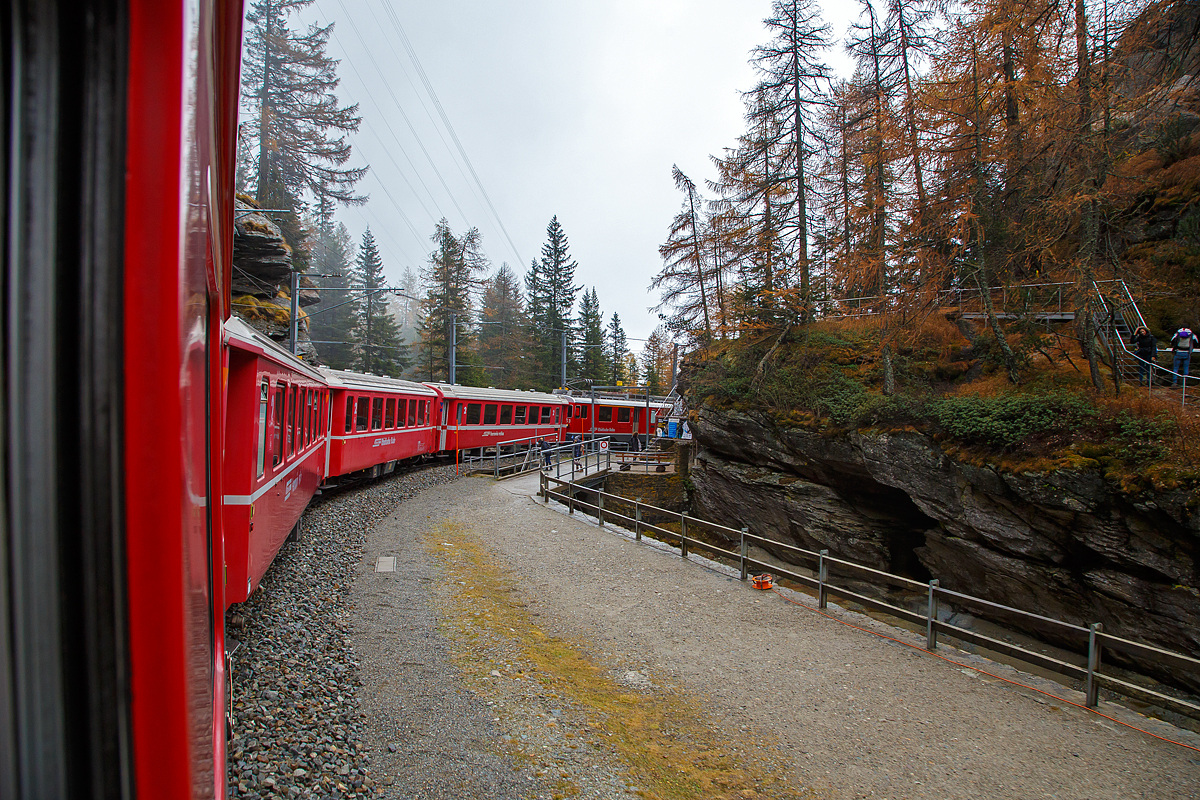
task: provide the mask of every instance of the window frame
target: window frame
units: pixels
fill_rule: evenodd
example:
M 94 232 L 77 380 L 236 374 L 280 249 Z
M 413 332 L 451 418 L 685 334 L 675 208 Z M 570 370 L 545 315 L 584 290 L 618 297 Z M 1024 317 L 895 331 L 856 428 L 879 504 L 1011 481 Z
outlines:
M 391 429 L 395 427 L 397 398 L 387 398 L 385 405 L 384 428 Z
M 598 406 L 596 418 L 597 423 L 609 423 L 613 422 L 613 406 Z

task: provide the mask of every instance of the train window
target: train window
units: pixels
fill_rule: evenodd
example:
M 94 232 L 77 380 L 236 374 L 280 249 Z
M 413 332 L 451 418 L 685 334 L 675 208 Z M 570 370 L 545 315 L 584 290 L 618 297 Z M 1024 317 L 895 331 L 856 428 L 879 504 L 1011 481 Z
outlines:
M 308 388 L 304 390 L 305 397 L 304 414 L 304 443 L 306 447 L 312 440 L 313 402 L 314 394 L 312 388 Z
M 552 410 L 550 406 L 543 406 L 541 409 L 541 424 L 550 424 L 552 420 Z
M 356 431 L 364 431 L 368 430 L 368 426 L 370 411 L 370 398 L 364 397 L 359 397 L 356 412 Z
M 283 459 L 284 449 L 284 429 L 286 389 L 286 385 L 281 383 L 277 388 L 275 394 L 275 405 L 273 414 L 275 434 L 275 444 L 272 462 L 273 466 L 279 465 Z
M 596 420 L 599 422 L 612 422 L 613 418 L 613 407 L 602 406 L 597 408 Z
M 411 427 L 417 425 L 417 401 L 413 400 L 408 403 L 409 408 L 408 413 L 408 425 Z
M 259 479 L 264 476 L 267 439 L 268 408 L 269 402 L 269 380 L 263 380 L 260 389 L 260 401 L 258 419 L 258 442 L 256 475 Z
M 581 405 L 575 407 L 575 417 L 582 419 L 588 419 L 588 406 Z
M 285 416 L 285 425 L 287 429 L 287 454 L 289 458 L 295 453 L 296 435 L 297 399 L 298 387 L 292 385 L 288 393 L 288 403 L 287 412 Z
M 471 403 L 467 405 L 466 416 L 463 424 L 472 425 L 480 424 L 480 413 L 481 407 L 479 403 Z
M 571 412 L 573 407 L 572 406 L 568 406 L 567 405 L 565 414 L 567 420 L 571 420 Z
M 353 412 L 355 404 L 355 398 L 352 396 L 347 396 L 346 400 L 345 419 L 344 433 L 350 433 L 353 429 Z
M 535 425 L 539 422 L 539 406 L 528 406 L 528 424 Z
M 515 406 L 515 414 L 514 423 L 518 425 L 523 425 L 526 421 L 526 406 Z
M 502 405 L 500 409 L 500 414 L 499 423 L 503 425 L 512 425 L 513 409 L 512 405 Z
M 623 423 L 628 423 L 630 420 L 630 408 L 626 407 L 618 408 L 618 422 Z
M 422 400 L 420 403 L 420 418 L 423 425 L 429 425 L 430 420 L 429 416 L 431 404 L 429 400 Z
M 486 404 L 484 407 L 483 423 L 487 425 L 495 425 L 497 421 L 497 404 Z
M 395 421 L 396 401 L 394 398 L 390 398 L 386 401 L 384 427 L 388 429 L 395 427 Z
M 407 400 L 403 399 L 399 399 L 397 412 L 396 427 L 405 427 L 406 416 L 407 412 Z
M 384 398 L 374 398 L 372 402 L 371 430 L 379 430 L 383 428 L 384 406 Z
M 553 414 L 553 422 L 557 425 L 560 421 L 560 415 L 562 415 L 561 407 L 555 407 Z

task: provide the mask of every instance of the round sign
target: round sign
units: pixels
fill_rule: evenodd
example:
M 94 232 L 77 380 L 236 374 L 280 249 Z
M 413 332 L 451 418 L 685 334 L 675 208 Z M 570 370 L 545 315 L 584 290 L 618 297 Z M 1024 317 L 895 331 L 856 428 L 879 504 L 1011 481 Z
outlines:
M 607 450 L 609 446 L 609 442 L 607 440 L 603 440 L 599 442 L 599 447 L 601 451 Z

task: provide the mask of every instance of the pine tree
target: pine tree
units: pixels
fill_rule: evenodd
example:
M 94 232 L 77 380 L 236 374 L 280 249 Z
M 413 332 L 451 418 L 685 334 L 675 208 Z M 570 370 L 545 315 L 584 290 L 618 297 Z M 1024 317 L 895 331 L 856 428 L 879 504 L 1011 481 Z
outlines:
M 407 349 L 402 342 L 396 322 L 388 310 L 382 290 L 387 284 L 383 264 L 369 226 L 363 235 L 353 273 L 354 287 L 362 291 L 363 296 L 359 302 L 356 329 L 356 365 L 361 371 L 398 377 L 408 365 Z
M 339 83 L 336 73 L 337 61 L 327 58 L 325 51 L 333 24 L 322 27 L 313 25 L 300 34 L 290 28 L 287 17 L 311 5 L 314 0 L 256 0 L 246 17 L 245 51 L 242 98 L 250 123 L 242 127 L 257 150 L 253 166 L 248 169 L 247 180 L 256 186 L 256 199 L 262 207 L 300 209 L 307 196 L 332 199 L 352 205 L 366 201 L 354 192 L 354 186 L 367 169 L 346 167 L 352 151 L 346 135 L 357 130 L 361 121 L 355 105 L 340 107 L 334 93 Z
M 309 330 L 322 362 L 335 369 L 349 369 L 354 365 L 355 357 L 353 341 L 358 313 L 358 293 L 350 292 L 351 248 L 350 234 L 340 222 L 336 226 L 327 224 L 319 226 L 312 254 L 312 266 L 322 277 L 317 279 L 322 302 L 309 310 Z
M 525 358 L 530 349 L 526 323 L 524 302 L 517 277 L 506 263 L 485 284 L 480 318 L 478 354 L 487 373 L 489 385 L 501 388 L 523 388 L 528 380 Z
M 567 238 L 555 215 L 547 227 L 547 242 L 542 246 L 542 260 L 533 262 L 525 279 L 531 332 L 534 338 L 534 358 L 538 388 L 547 389 L 560 385 L 563 333 L 567 333 L 567 349 L 568 377 L 572 371 L 571 347 L 574 339 L 572 316 L 576 297 L 581 287 L 574 284 L 574 275 L 577 264 L 570 256 Z
M 606 383 L 610 372 L 605 337 L 604 324 L 597 293 L 594 286 L 590 293 L 585 291 L 580 301 L 579 316 L 580 342 L 580 377 L 593 383 L 602 385 Z
M 487 260 L 482 251 L 481 236 L 476 228 L 471 228 L 460 237 L 453 233 L 444 217 L 437 225 L 431 239 L 437 247 L 430 255 L 422 276 L 426 292 L 422 305 L 424 319 L 421 336 L 419 373 L 427 379 L 441 381 L 449 380 L 449 354 L 452 334 L 456 350 L 456 382 L 477 385 L 484 380 L 480 370 L 471 368 L 471 347 L 474 337 L 470 326 L 472 306 L 470 293 L 477 283 L 475 275 L 487 269 Z M 460 370 L 458 365 L 467 365 L 468 369 Z
M 610 385 L 616 385 L 623 382 L 636 383 L 637 379 L 636 369 L 631 376 L 628 372 L 628 361 L 630 357 L 627 338 L 620 321 L 618 314 L 614 312 L 607 330 L 608 361 L 611 367 L 611 378 Z
M 658 326 L 645 342 L 640 360 L 644 377 L 644 382 L 652 395 L 663 395 L 670 389 L 672 350 L 669 334 L 663 326 Z

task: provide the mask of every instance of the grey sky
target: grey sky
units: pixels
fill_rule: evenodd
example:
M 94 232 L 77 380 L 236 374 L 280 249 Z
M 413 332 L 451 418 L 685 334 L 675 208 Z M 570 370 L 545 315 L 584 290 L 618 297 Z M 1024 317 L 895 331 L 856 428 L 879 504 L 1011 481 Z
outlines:
M 509 243 L 474 184 L 410 60 L 382 0 L 319 0 L 304 13 L 305 22 L 336 22 L 329 55 L 342 60 L 340 99 L 359 103 L 364 125 L 353 139 L 356 164 L 370 164 L 370 173 L 360 186 L 371 198 L 367 206 L 337 213 L 357 240 L 368 223 L 378 239 L 389 276 L 397 279 L 407 265 L 418 270 L 432 248 L 429 238 L 438 219 L 445 215 L 456 232 L 477 225 L 494 268 L 506 261 L 520 277 L 539 255 L 548 221 L 557 213 L 578 264 L 577 282 L 596 288 L 606 320 L 617 311 L 631 339 L 644 339 L 658 322 L 648 309 L 659 301 L 646 288 L 662 264 L 657 251 L 682 200 L 670 179 L 673 162 L 699 184 L 714 175 L 708 156 L 732 145 L 743 129 L 741 93 L 754 85 L 748 52 L 767 38 L 761 20 L 770 12 L 770 0 L 616 0 L 580 2 L 461 0 L 454 2 L 396 2 L 391 5 L 514 246 Z M 850 3 L 827 3 L 827 18 L 840 38 L 851 12 Z M 844 70 L 845 59 L 839 44 L 829 57 Z

